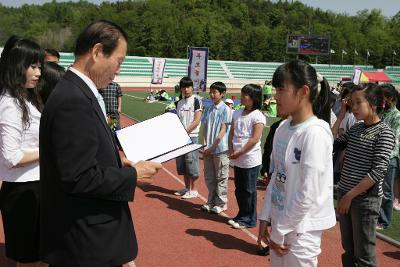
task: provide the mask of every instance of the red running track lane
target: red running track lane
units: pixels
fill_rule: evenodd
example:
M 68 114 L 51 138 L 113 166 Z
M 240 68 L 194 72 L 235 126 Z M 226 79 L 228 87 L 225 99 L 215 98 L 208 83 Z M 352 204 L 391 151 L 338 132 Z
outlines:
M 164 168 L 155 177 L 153 184 L 136 190 L 134 202 L 130 204 L 139 245 L 139 253 L 136 261 L 137 267 L 146 266 L 269 266 L 269 258 L 256 255 L 256 242 L 250 235 L 257 236 L 257 229 L 239 230 L 233 229 L 226 223 L 227 219 L 224 215 L 217 215 L 204 212 L 199 209 L 204 202 L 201 198 L 182 200 L 172 193 L 183 187 L 183 178 L 177 175 L 174 160 L 163 164 Z M 338 225 L 332 229 L 325 231 L 322 241 L 322 253 L 319 257 L 319 267 L 341 266 L 340 256 L 343 251 L 340 242 L 340 234 Z M 377 240 L 377 250 L 378 266 L 399 266 L 400 250 L 380 240 Z M 233 173 L 231 169 L 229 181 L 229 209 L 225 212 L 229 218 L 235 216 L 238 209 L 234 195 Z M 0 267 L 16 266 L 13 262 L 5 258 L 4 251 L 4 235 L 0 229 Z M 202 172 L 197 184 L 201 196 L 206 197 L 207 192 Z M 258 192 L 258 210 L 261 205 L 265 188 L 259 187 Z M 134 123 L 126 117 L 122 117 L 122 125 L 128 125 Z M 204 167 L 201 160 L 201 169 Z

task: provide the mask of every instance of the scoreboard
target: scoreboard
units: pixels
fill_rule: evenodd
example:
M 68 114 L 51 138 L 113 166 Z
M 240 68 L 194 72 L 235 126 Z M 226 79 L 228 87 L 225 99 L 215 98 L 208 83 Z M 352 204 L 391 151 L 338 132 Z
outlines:
M 321 55 L 329 55 L 330 51 L 330 36 L 314 35 L 287 35 L 287 53 L 298 54 Z

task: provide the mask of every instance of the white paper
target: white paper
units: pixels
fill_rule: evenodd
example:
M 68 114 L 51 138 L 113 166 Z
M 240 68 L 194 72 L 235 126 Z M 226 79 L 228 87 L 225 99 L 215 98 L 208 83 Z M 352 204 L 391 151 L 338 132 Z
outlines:
M 141 160 L 146 160 L 153 159 L 158 162 L 164 162 L 177 156 L 185 154 L 201 147 L 189 146 L 192 149 L 182 147 L 192 144 L 192 142 L 188 134 L 176 114 L 172 113 L 165 113 L 161 115 L 133 125 L 117 131 L 117 136 L 128 160 L 129 160 L 135 163 Z
M 193 151 L 199 149 L 203 147 L 205 145 L 197 144 L 189 144 L 191 145 L 187 145 L 181 148 L 168 153 L 160 156 L 150 160 L 155 162 L 162 163 L 168 161 L 177 157 Z

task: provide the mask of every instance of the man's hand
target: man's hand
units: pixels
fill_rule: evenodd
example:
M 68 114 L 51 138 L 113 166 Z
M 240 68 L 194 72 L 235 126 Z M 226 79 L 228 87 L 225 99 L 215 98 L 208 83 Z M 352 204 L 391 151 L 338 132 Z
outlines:
M 162 168 L 162 165 L 159 163 L 148 161 L 139 161 L 139 162 L 135 164 L 131 167 L 133 167 L 136 169 L 137 175 L 137 182 L 140 184 L 151 184 L 152 182 L 152 178 L 158 171 L 158 170 Z
M 154 176 L 158 171 L 163 166 L 159 163 L 148 161 L 139 161 L 139 162 L 135 164 L 131 161 L 128 160 L 125 156 L 123 152 L 120 152 L 121 159 L 123 166 L 128 167 L 132 167 L 136 169 L 137 175 L 137 183 L 140 185 L 152 184 L 152 176 Z

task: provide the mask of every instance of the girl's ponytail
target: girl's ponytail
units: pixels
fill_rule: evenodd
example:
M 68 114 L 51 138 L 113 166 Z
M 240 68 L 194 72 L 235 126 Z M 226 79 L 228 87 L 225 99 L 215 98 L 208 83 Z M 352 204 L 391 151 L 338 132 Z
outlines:
M 323 120 L 330 124 L 331 116 L 331 104 L 330 87 L 328 81 L 323 77 L 319 74 L 317 72 L 317 81 L 318 79 L 317 91 L 312 103 L 313 103 L 313 112 L 318 118 Z

